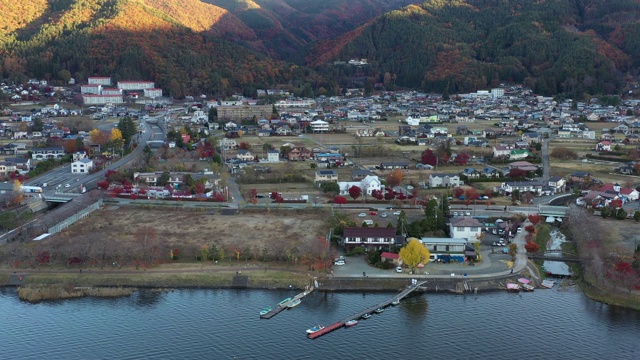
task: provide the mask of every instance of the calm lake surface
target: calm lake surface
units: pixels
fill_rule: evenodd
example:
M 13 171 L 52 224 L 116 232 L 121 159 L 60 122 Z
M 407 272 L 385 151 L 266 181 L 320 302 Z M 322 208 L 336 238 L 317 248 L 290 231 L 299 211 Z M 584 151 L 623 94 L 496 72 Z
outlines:
M 283 312 L 270 320 L 260 320 L 258 312 L 266 306 L 271 306 L 296 293 L 283 291 L 230 290 L 179 290 L 164 293 L 140 292 L 131 297 L 112 300 L 89 298 L 34 304 L 19 302 L 15 289 L 0 289 L 0 339 L 2 359 L 320 359 L 412 359 L 416 358 L 483 359 L 640 359 L 640 312 L 611 307 L 590 300 L 576 290 L 560 290 L 556 289 L 519 294 L 502 292 L 472 295 L 424 294 L 406 299 L 399 305 L 347 329 L 339 329 L 315 340 L 306 339 L 305 330 L 315 324 L 328 325 L 390 297 L 393 293 L 312 293 L 296 308 Z

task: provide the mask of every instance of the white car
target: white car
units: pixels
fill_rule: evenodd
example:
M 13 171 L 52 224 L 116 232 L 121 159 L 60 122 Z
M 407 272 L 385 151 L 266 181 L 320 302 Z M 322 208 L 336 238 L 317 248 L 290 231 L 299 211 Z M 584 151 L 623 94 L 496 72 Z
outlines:
M 65 184 L 65 188 L 69 188 L 70 186 L 70 184 Z
M 387 213 L 382 213 L 379 215 L 383 218 L 386 218 L 388 216 Z
M 453 216 L 456 217 L 458 216 L 458 212 L 456 211 L 457 212 L 453 212 Z
M 402 267 L 398 266 L 397 268 L 396 266 L 396 273 L 403 273 L 403 271 Z
M 345 265 L 345 261 L 343 260 L 337 260 L 339 261 L 335 261 L 334 264 L 334 265 L 338 266 L 342 266 Z
M 466 211 L 465 214 L 467 216 L 471 216 L 471 212 L 470 211 Z
M 401 211 L 396 211 L 392 213 L 394 214 L 393 215 L 399 216 L 400 214 L 401 216 Z
M 357 216 L 362 218 L 365 217 L 366 217 L 366 213 L 361 213 Z

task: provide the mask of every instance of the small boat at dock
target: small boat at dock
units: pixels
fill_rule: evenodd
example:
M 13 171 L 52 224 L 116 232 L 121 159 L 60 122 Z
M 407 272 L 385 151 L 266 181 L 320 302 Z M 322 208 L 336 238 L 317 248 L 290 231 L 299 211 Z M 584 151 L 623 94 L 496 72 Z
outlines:
M 384 312 L 384 308 L 378 308 L 373 311 L 377 314 L 381 314 L 380 313 Z
M 291 298 L 287 298 L 278 303 L 278 306 L 282 307 L 283 306 L 290 301 L 291 301 Z
M 260 314 L 261 316 L 266 314 L 270 312 L 272 309 L 269 307 L 267 307 L 260 311 Z
M 363 319 L 367 319 L 371 318 L 372 315 L 370 313 L 366 313 L 360 317 Z
M 511 283 L 507 283 L 506 286 L 507 291 L 515 292 L 519 292 L 521 288 L 519 284 Z
M 397 299 L 391 302 L 391 305 L 395 306 L 399 304 L 401 302 L 399 301 L 401 300 Z
M 529 284 L 521 284 L 522 289 L 525 291 L 529 292 L 534 291 L 535 287 Z
M 551 280 L 546 280 L 546 279 L 542 281 L 541 286 L 547 288 L 553 288 L 554 284 L 555 286 L 555 281 Z
M 358 324 L 358 321 L 354 319 L 347 321 L 345 324 L 346 327 L 350 327 L 354 326 Z
M 297 299 L 293 301 L 288 305 L 288 308 L 293 308 L 297 306 L 301 303 L 301 300 L 299 299 Z
M 318 325 L 316 325 L 311 328 L 307 329 L 306 332 L 308 334 L 312 334 L 321 330 L 324 329 L 324 326 Z

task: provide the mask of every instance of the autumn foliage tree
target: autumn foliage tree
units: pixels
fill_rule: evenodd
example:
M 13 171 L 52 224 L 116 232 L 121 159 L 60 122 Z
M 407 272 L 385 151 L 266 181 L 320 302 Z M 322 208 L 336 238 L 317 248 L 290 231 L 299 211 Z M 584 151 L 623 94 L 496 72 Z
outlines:
M 404 178 L 404 173 L 399 169 L 395 169 L 388 174 L 386 178 L 387 184 L 391 187 L 395 187 L 401 184 Z
M 333 200 L 334 203 L 340 205 L 346 204 L 347 202 L 347 198 L 343 196 L 337 195 L 336 195 Z
M 458 154 L 457 155 L 454 161 L 456 164 L 462 166 L 467 165 L 468 162 L 470 158 L 470 156 L 466 153 L 463 152 Z
M 526 231 L 529 233 L 534 233 L 536 230 L 535 226 L 531 225 L 527 225 L 525 228 L 525 232 Z
M 437 157 L 431 149 L 427 149 L 422 153 L 421 158 L 421 163 L 423 164 L 427 164 L 435 167 L 437 165 L 438 159 Z
M 535 253 L 539 251 L 540 247 L 536 242 L 532 241 L 527 241 L 525 245 L 525 250 L 529 253 Z
M 534 226 L 538 224 L 541 220 L 541 215 L 537 214 L 530 214 L 529 216 L 528 214 L 528 219 Z
M 413 272 L 420 263 L 425 264 L 429 261 L 430 254 L 429 250 L 416 238 L 410 238 L 409 242 L 400 250 L 399 255 L 403 262 L 405 264 L 410 267 Z
M 349 195 L 351 198 L 355 200 L 361 196 L 362 192 L 361 188 L 355 185 L 353 185 L 348 189 Z

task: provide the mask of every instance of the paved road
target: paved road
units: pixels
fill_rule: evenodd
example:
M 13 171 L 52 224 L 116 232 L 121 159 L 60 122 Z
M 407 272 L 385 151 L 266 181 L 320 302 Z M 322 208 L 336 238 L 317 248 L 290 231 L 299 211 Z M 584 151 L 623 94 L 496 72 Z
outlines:
M 543 183 L 549 182 L 548 181 L 550 177 L 550 172 L 549 151 L 548 146 L 549 140 L 543 140 L 542 143 L 542 149 L 541 149 L 543 172 Z

